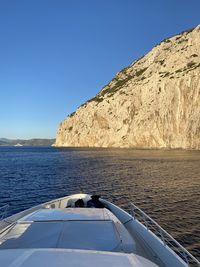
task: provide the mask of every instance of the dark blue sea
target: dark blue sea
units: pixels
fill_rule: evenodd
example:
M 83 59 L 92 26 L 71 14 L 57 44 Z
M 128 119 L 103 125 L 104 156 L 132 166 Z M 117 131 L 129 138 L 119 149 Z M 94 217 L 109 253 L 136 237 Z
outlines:
M 97 193 L 128 211 L 129 211 L 129 203 L 132 201 L 146 212 L 171 234 L 185 247 L 200 260 L 200 151 L 176 151 L 116 149 L 92 149 L 64 148 L 40 147 L 0 147 L 0 206 L 9 203 L 10 207 L 9 212 L 10 215 L 38 204 L 56 198 L 75 193 L 82 192 L 94 194 Z

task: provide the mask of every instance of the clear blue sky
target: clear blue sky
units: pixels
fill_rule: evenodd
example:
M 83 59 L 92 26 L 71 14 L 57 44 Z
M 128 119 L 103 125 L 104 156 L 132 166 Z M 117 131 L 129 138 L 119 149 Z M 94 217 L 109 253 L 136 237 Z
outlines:
M 55 137 L 59 122 L 84 102 L 95 95 L 119 70 L 128 65 L 133 61 L 150 50 L 153 46 L 165 38 L 192 27 L 200 23 L 200 0 L 194 0 L 57 0 L 0 0 L 0 137 L 15 138 L 30 138 L 34 137 L 51 138 Z

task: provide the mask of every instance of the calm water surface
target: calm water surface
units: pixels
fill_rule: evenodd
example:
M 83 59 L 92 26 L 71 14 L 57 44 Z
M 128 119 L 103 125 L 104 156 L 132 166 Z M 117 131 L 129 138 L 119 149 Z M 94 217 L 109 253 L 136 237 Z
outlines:
M 62 149 L 46 147 L 42 148 L 20 147 L 0 147 L 0 206 L 10 203 L 10 215 L 43 202 L 77 192 L 97 193 L 125 209 L 129 212 L 129 202 L 132 201 L 146 212 L 170 233 L 194 255 L 200 260 L 200 152 L 196 151 L 174 151 L 115 149 Z

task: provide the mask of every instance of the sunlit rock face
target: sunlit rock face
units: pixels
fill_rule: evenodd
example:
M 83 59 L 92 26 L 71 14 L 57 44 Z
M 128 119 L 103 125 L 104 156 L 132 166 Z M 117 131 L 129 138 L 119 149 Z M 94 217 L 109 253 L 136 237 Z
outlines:
M 89 147 L 122 147 L 145 148 L 169 148 L 200 149 L 200 25 L 193 29 L 172 37 L 163 41 L 152 49 L 148 54 L 134 62 L 129 66 L 121 71 L 93 98 L 77 109 L 76 112 L 67 117 L 60 125 L 58 131 L 55 146 L 62 146 Z

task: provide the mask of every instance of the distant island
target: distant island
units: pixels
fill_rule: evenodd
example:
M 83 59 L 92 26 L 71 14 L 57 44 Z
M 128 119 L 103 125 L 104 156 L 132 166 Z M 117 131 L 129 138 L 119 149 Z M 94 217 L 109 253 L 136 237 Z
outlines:
M 24 140 L 26 139 L 14 139 L 0 138 L 0 146 L 19 146 L 17 147 L 26 146 L 50 146 L 55 143 L 55 139 L 39 139 L 39 138 Z

